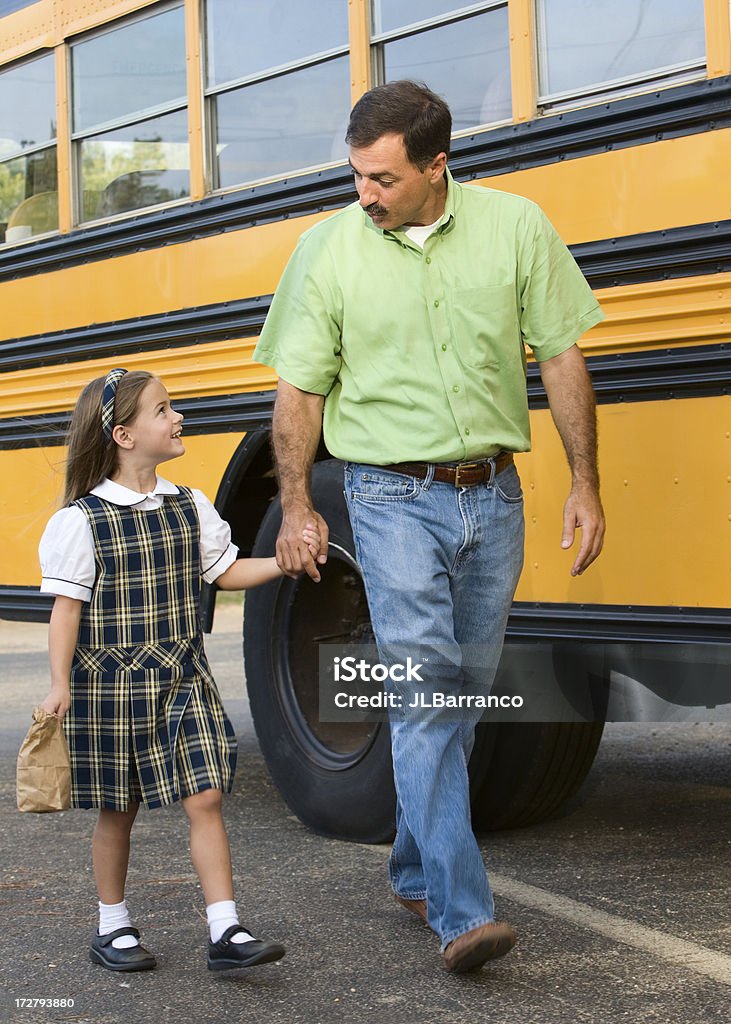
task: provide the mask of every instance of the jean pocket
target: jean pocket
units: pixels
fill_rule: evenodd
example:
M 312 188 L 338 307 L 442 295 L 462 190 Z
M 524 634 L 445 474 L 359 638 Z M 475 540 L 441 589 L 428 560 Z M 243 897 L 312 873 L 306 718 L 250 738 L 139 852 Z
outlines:
M 368 503 L 380 503 L 403 502 L 415 499 L 420 492 L 421 488 L 420 482 L 417 478 L 405 475 L 372 468 L 353 472 L 351 495 L 353 499 Z
M 517 504 L 523 501 L 523 494 L 519 475 L 514 465 L 511 465 L 504 470 L 495 477 L 494 486 L 498 495 L 504 502 Z

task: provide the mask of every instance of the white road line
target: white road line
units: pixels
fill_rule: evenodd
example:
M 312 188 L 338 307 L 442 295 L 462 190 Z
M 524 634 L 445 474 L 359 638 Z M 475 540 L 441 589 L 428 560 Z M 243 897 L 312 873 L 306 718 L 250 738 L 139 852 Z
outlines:
M 566 897 L 555 895 L 545 890 L 490 871 L 491 884 L 498 894 L 514 901 L 583 927 L 667 961 L 679 967 L 690 970 L 731 986 L 731 957 L 690 941 L 681 939 L 662 931 L 646 927 L 626 918 L 601 911 Z
M 696 943 L 678 938 L 663 931 L 646 927 L 618 915 L 609 914 L 573 900 L 494 872 L 489 872 L 490 882 L 498 895 L 603 935 L 673 964 L 731 986 L 731 956 L 718 952 Z M 390 846 L 358 844 L 360 848 L 387 857 Z

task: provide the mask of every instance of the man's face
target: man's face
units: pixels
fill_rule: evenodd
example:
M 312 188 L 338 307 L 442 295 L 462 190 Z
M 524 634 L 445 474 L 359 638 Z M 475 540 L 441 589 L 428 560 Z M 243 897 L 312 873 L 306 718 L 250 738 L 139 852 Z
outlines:
M 423 172 L 408 160 L 401 134 L 390 133 L 382 136 L 369 146 L 360 148 L 350 146 L 350 164 L 352 168 L 361 206 L 380 229 L 394 229 L 404 225 L 431 224 L 443 211 L 437 206 L 447 157 L 440 153 Z

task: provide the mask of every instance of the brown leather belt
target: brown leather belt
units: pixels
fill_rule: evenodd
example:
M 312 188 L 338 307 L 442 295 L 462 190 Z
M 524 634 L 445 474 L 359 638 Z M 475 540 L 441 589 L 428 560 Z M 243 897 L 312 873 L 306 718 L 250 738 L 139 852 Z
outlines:
M 423 479 L 427 476 L 430 466 L 434 466 L 433 480 L 449 483 L 456 487 L 472 486 L 484 483 L 491 483 L 495 476 L 513 463 L 513 452 L 502 452 L 492 458 L 460 463 L 455 465 L 433 464 L 422 462 L 405 462 L 381 466 L 382 469 Z

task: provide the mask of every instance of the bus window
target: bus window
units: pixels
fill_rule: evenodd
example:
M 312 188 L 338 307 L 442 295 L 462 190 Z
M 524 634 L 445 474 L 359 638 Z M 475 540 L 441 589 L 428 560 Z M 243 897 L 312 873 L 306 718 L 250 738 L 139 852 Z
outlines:
M 35 2 L 37 0 L 0 0 L 0 17 L 3 17 Z
M 177 200 L 190 194 L 190 185 L 186 90 L 184 9 L 179 6 L 129 23 L 71 45 L 73 138 L 80 188 L 78 207 L 82 222 Z
M 348 5 L 341 0 L 324 0 L 315 4 L 304 4 L 297 0 L 256 0 L 242 5 L 238 0 L 209 0 L 207 7 L 207 111 L 211 134 L 213 188 L 224 188 L 278 176 L 317 165 L 346 160 L 344 138 L 350 106 L 350 74 L 348 56 Z
M 0 73 L 0 109 L 2 113 L 2 126 L 0 130 L 0 242 L 14 242 L 58 230 L 58 202 L 57 187 L 54 58 L 49 54 Z
M 610 4 L 598 4 L 585 0 L 539 0 L 537 7 L 541 103 L 550 103 L 584 94 L 626 87 L 634 83 L 696 72 L 702 76 L 705 63 L 704 0 L 615 0 Z
M 426 81 L 433 90 L 444 97 L 451 107 L 454 132 L 478 126 L 509 120 L 512 116 L 508 15 L 507 3 L 460 4 L 446 0 L 373 0 L 373 38 L 375 62 L 380 82 L 408 78 Z

